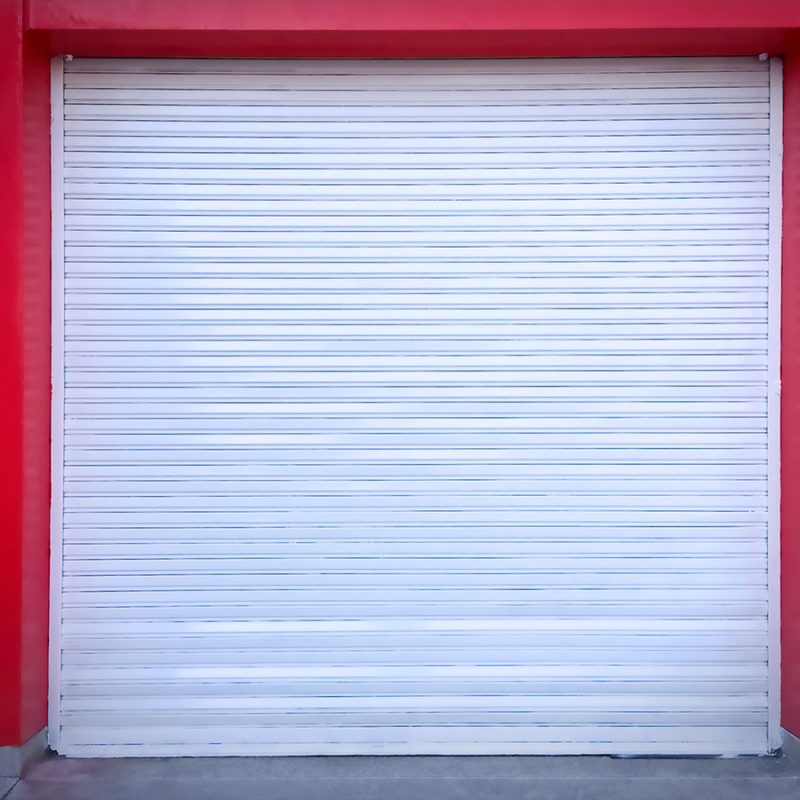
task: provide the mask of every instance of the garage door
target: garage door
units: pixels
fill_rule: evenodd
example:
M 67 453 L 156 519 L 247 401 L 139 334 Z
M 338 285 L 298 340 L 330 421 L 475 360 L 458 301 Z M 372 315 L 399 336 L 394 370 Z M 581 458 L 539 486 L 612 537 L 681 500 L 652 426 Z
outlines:
M 777 743 L 776 589 L 778 264 L 777 253 L 780 67 L 753 59 L 367 62 L 86 60 L 54 70 L 54 548 L 52 744 L 67 755 L 649 753 L 763 753 Z

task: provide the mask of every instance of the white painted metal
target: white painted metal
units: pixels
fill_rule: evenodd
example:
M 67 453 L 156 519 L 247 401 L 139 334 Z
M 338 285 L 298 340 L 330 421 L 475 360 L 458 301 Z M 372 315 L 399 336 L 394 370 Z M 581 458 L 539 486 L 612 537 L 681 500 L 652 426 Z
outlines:
M 60 748 L 62 622 L 63 522 L 65 391 L 64 349 L 65 341 L 65 268 L 64 249 L 65 243 L 64 178 L 64 62 L 60 56 L 51 60 L 51 244 L 52 250 L 51 307 L 51 510 L 50 587 L 48 745 L 54 750 Z
M 781 699 L 780 628 L 780 496 L 781 492 L 780 467 L 781 286 L 782 208 L 783 124 L 783 67 L 781 58 L 771 58 L 770 63 L 770 204 L 769 253 L 770 273 L 768 311 L 769 390 L 768 405 L 768 514 L 769 646 L 769 684 L 768 727 L 770 748 L 775 751 L 783 745 L 783 734 L 780 722 Z
M 77 61 L 66 65 L 63 152 L 54 134 L 54 226 L 63 166 L 64 251 L 54 235 L 54 383 L 66 386 L 54 405 L 54 579 L 62 606 L 55 604 L 51 743 L 69 755 L 425 753 L 762 753 L 775 746 L 777 726 L 777 560 L 780 87 L 779 68 L 748 59 L 421 62 Z

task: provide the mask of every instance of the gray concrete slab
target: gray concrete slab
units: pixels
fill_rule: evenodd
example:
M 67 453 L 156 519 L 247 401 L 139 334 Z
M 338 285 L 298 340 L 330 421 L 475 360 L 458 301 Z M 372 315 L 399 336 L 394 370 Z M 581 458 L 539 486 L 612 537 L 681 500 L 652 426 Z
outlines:
M 791 800 L 800 798 L 800 778 L 674 778 L 615 778 L 435 779 L 415 778 L 326 780 L 322 779 L 272 780 L 233 779 L 229 781 L 207 782 L 184 779 L 169 781 L 134 781 L 123 784 L 113 781 L 63 782 L 22 780 L 11 791 L 7 800 L 164 800 L 329 800 L 483 800 L 637 800 Z
M 45 754 L 47 749 L 47 734 L 46 729 L 42 729 L 19 747 L 6 746 L 0 747 L 0 778 L 16 778 L 25 772 L 26 768 L 42 758 Z M 0 800 L 4 797 L 0 792 Z
M 800 762 L 793 758 L 689 759 L 636 759 L 544 757 L 215 758 L 69 759 L 53 756 L 34 765 L 9 794 L 7 800 L 347 800 L 525 800 L 715 800 L 800 800 Z
M 17 778 L 13 777 L 0 777 L 0 800 L 4 799 L 15 784 L 17 782 Z
M 9 777 L 16 777 L 19 775 L 20 763 L 20 747 L 1 746 L 0 749 L 0 777 L 4 778 Z
M 270 780 L 410 779 L 547 778 L 671 778 L 677 775 L 695 778 L 717 778 L 800 777 L 800 760 L 780 757 L 746 758 L 648 758 L 497 756 L 447 757 L 433 756 L 401 757 L 388 756 L 378 757 L 165 758 L 100 758 L 73 759 L 52 755 L 32 766 L 25 777 L 39 781 L 79 781 L 174 780 L 225 781 L 235 779 Z

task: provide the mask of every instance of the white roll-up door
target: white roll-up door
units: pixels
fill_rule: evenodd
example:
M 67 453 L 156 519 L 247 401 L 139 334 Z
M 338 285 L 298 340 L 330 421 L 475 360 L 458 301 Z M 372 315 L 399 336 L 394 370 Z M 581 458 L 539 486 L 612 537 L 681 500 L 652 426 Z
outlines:
M 776 743 L 776 606 L 776 438 L 778 279 L 776 167 L 779 66 L 748 59 L 349 62 L 76 60 L 54 70 L 54 548 L 52 744 L 67 755 L 527 753 L 706 754 L 765 753 Z

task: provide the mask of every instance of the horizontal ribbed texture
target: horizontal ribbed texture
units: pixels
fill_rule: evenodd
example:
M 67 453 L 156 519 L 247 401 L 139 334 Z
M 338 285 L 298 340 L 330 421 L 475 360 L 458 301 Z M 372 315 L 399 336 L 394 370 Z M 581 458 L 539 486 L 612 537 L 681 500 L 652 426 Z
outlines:
M 68 62 L 65 86 L 65 387 L 60 751 L 73 755 L 441 753 L 764 753 L 767 749 L 767 323 L 769 200 L 769 70 L 750 59 L 423 62 L 79 61 Z

